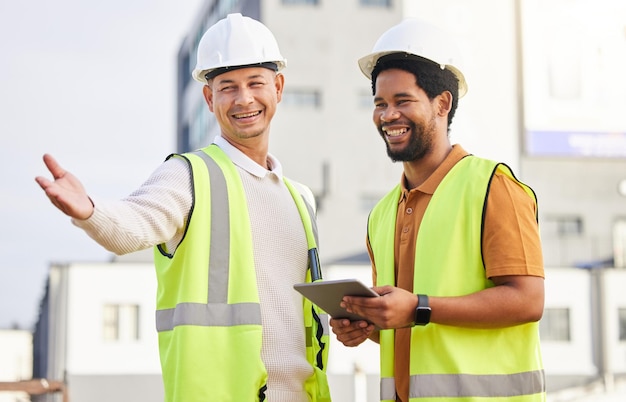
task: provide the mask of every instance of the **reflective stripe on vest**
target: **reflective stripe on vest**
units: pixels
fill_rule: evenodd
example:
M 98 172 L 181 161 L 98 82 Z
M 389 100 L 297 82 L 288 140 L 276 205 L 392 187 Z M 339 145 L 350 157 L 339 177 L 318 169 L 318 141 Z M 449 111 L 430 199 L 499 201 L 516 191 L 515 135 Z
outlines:
M 536 394 L 545 392 L 544 375 L 544 370 L 502 375 L 437 374 L 430 374 L 414 375 L 410 377 L 410 398 L 462 398 L 473 397 L 496 398 L 509 398 L 514 396 Z M 396 400 L 396 390 L 394 378 L 381 378 L 381 400 Z

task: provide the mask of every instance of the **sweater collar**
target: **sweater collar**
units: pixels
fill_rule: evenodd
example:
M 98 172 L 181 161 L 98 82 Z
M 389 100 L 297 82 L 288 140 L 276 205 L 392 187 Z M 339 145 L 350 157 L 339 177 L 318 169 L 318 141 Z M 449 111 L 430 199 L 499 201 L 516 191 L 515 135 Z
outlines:
M 215 144 L 231 159 L 233 163 L 251 174 L 261 178 L 265 177 L 267 174 L 272 173 L 282 180 L 283 173 L 282 170 L 282 166 L 278 159 L 268 153 L 267 158 L 267 163 L 270 169 L 262 166 L 255 162 L 241 151 L 219 135 L 217 135 L 213 142 Z

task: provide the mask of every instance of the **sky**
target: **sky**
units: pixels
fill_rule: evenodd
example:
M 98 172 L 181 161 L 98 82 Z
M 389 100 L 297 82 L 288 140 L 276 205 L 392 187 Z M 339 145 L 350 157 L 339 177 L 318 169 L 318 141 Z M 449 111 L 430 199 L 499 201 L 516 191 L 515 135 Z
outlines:
M 0 262 L 0 329 L 15 326 L 31 330 L 37 318 L 39 303 L 44 292 L 48 269 L 51 264 L 84 261 L 109 261 L 112 255 L 71 224 L 70 219 L 53 206 L 33 179 L 39 175 L 49 175 L 42 161 L 43 153 L 50 153 L 67 169 L 80 179 L 89 193 L 101 197 L 121 198 L 139 186 L 175 147 L 175 99 L 176 55 L 181 42 L 200 10 L 202 0 L 110 0 L 99 2 L 75 0 L 28 0 L 20 1 L 0 0 L 0 149 L 4 150 L 0 163 L 0 242 L 3 250 Z

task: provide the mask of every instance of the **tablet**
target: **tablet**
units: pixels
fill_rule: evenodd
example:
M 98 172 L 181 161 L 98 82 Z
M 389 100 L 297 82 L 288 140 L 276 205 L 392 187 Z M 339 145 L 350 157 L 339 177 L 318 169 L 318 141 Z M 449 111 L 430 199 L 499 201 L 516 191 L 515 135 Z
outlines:
M 310 300 L 333 318 L 346 318 L 352 321 L 364 320 L 364 318 L 356 314 L 347 311 L 339 306 L 343 296 L 355 296 L 378 297 L 379 295 L 360 281 L 356 279 L 341 279 L 337 280 L 321 280 L 316 282 L 295 284 L 294 289 L 301 293 L 305 297 Z

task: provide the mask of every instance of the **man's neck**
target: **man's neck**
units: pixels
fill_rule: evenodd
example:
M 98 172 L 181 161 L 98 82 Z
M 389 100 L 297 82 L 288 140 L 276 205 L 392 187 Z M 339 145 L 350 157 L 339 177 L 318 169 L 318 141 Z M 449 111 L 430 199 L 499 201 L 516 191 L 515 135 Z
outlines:
M 404 162 L 403 161 L 404 173 L 406 180 L 405 186 L 410 190 L 419 186 L 427 180 L 446 158 L 452 149 L 452 145 L 448 143 L 445 147 L 440 147 L 424 157 L 414 161 Z
M 228 137 L 223 135 L 223 138 L 233 146 L 239 150 L 259 165 L 271 170 L 268 161 L 268 143 L 267 136 L 259 136 L 243 139 L 239 139 L 236 141 Z

